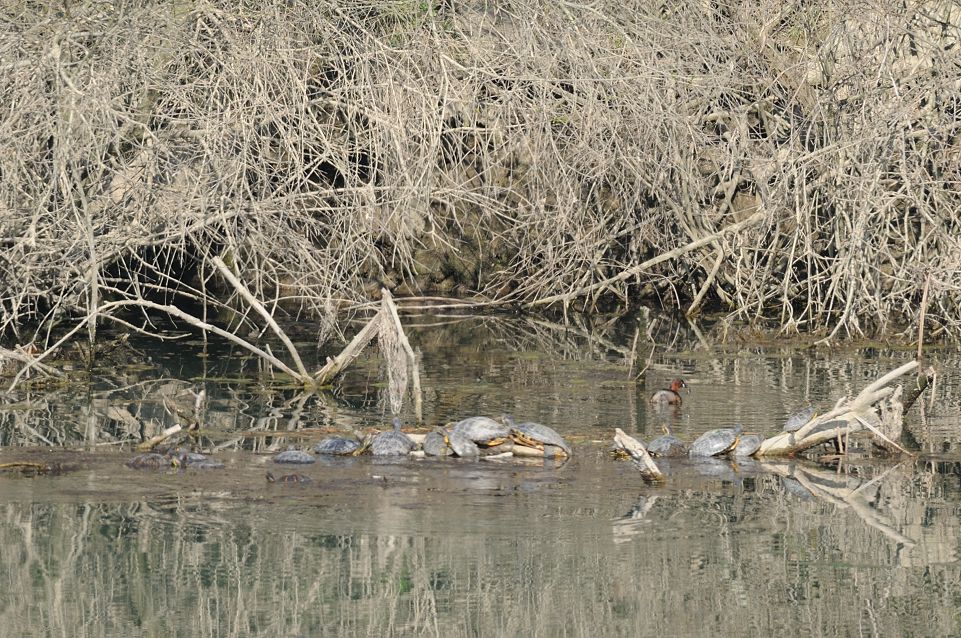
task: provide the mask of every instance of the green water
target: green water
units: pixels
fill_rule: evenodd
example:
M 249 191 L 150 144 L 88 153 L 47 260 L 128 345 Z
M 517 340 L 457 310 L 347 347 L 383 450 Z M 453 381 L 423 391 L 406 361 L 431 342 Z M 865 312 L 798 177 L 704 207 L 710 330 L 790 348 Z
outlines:
M 292 444 L 305 449 L 328 429 L 365 428 L 387 421 L 385 378 L 376 356 L 362 358 L 345 381 L 325 395 L 302 395 L 268 381 L 254 362 L 219 345 L 134 343 L 135 350 L 88 372 L 75 368 L 67 385 L 28 384 L 3 399 L 0 409 L 0 463 L 33 460 L 59 464 L 67 471 L 43 477 L 0 472 L 0 636 L 742 636 L 939 636 L 960 634 L 961 455 L 958 393 L 950 374 L 942 373 L 928 403 L 914 406 L 907 421 L 922 453 L 900 461 L 865 457 L 839 466 L 799 462 L 665 462 L 666 485 L 646 486 L 629 463 L 612 460 L 606 452 L 615 426 L 649 439 L 667 426 L 687 440 L 709 428 L 741 422 L 748 431 L 772 434 L 789 412 L 811 402 L 823 408 L 911 358 L 909 353 L 883 349 L 799 349 L 786 344 L 718 345 L 714 335 L 664 321 L 651 333 L 658 344 L 638 382 L 629 382 L 624 357 L 634 334 L 623 325 L 566 330 L 540 320 L 482 318 L 411 330 L 411 340 L 422 356 L 425 420 L 431 424 L 481 412 L 549 423 L 573 441 L 575 455 L 569 462 L 498 463 L 427 459 L 382 462 L 369 458 L 327 460 L 290 470 L 271 463 L 271 453 Z M 221 471 L 135 471 L 124 466 L 136 442 L 174 422 L 169 413 L 188 386 L 208 390 L 201 445 L 227 464 Z M 677 374 L 687 379 L 692 391 L 677 413 L 654 413 L 644 398 Z M 301 487 L 265 481 L 267 472 L 301 471 L 314 481 Z M 932 360 L 941 371 L 956 369 L 956 353 L 938 350 Z M 647 362 L 652 344 L 641 342 L 639 366 Z

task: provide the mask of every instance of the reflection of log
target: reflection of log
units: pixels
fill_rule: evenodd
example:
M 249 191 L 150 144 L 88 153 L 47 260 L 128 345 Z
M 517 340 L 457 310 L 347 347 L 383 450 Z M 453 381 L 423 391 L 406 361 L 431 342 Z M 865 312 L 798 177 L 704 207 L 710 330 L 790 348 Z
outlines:
M 627 452 L 631 457 L 645 481 L 650 481 L 661 482 L 666 478 L 656 465 L 644 446 L 638 441 L 618 428 L 615 431 L 614 442 L 617 447 Z
M 874 405 L 880 401 L 889 397 L 898 389 L 887 385 L 893 381 L 918 367 L 917 361 L 912 361 L 890 372 L 865 388 L 849 403 L 844 398 L 840 399 L 832 410 L 813 419 L 796 432 L 783 432 L 767 439 L 763 442 L 757 456 L 787 455 L 799 452 L 825 442 L 852 434 L 866 429 L 864 423 L 879 423 L 881 419 Z
M 880 483 L 885 476 L 898 466 L 890 468 L 882 474 L 870 481 L 860 482 L 849 476 L 841 481 L 835 471 L 806 466 L 790 465 L 773 462 L 762 462 L 764 469 L 784 477 L 796 480 L 813 496 L 841 508 L 848 509 L 856 514 L 865 524 L 906 547 L 913 547 L 917 542 L 900 533 L 893 522 L 889 520 L 871 504 L 871 499 L 866 498 L 865 493 L 870 486 Z

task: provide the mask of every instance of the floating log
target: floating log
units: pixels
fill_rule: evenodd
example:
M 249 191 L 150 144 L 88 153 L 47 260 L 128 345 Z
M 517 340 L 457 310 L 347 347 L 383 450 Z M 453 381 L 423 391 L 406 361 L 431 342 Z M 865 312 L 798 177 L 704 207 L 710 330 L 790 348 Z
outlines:
M 654 482 L 661 482 L 665 480 L 664 476 L 657 466 L 644 446 L 639 441 L 627 434 L 619 428 L 615 428 L 614 442 L 616 447 L 625 451 L 631 458 L 640 472 L 645 481 Z

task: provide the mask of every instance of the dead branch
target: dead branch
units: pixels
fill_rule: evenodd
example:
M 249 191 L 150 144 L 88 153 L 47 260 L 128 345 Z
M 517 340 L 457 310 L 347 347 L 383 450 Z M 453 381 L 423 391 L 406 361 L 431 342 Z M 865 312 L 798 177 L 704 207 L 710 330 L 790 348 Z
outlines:
M 829 441 L 867 430 L 875 433 L 885 444 L 892 443 L 872 423 L 880 423 L 883 419 L 876 406 L 878 402 L 900 392 L 900 387 L 889 387 L 890 383 L 918 367 L 918 361 L 911 361 L 886 374 L 866 387 L 852 400 L 840 399 L 833 409 L 817 417 L 795 432 L 783 432 L 767 439 L 762 444 L 757 456 L 790 455 Z M 893 398 L 898 400 L 899 394 Z
M 623 450 L 629 454 L 645 481 L 656 482 L 661 482 L 666 479 L 655 463 L 646 449 L 639 441 L 627 434 L 619 428 L 615 428 L 614 442 L 616 447 Z

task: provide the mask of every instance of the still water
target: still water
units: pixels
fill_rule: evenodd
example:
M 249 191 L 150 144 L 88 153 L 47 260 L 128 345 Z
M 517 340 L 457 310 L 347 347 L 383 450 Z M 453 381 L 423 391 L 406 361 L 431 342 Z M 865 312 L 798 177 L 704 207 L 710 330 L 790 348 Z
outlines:
M 327 393 L 306 395 L 265 378 L 257 363 L 222 345 L 193 340 L 176 346 L 138 341 L 114 358 L 105 354 L 91 372 L 77 365 L 66 384 L 33 383 L 1 399 L 0 463 L 37 460 L 62 466 L 63 473 L 33 477 L 0 472 L 0 636 L 756 636 L 940 636 L 961 634 L 961 468 L 959 398 L 951 373 L 959 359 L 951 349 L 929 353 L 941 374 L 933 392 L 907 415 L 918 456 L 900 461 L 867 457 L 838 466 L 803 462 L 665 462 L 666 485 L 646 486 L 631 465 L 607 456 L 614 426 L 648 439 L 668 428 L 689 441 L 706 429 L 740 422 L 748 431 L 773 434 L 788 413 L 811 402 L 823 409 L 913 356 L 888 348 L 799 348 L 788 343 L 721 340 L 719 330 L 660 320 L 646 325 L 637 346 L 637 381 L 627 378 L 633 325 L 563 326 L 533 319 L 407 317 L 414 346 L 420 351 L 425 422 L 438 423 L 480 412 L 548 423 L 573 441 L 574 457 L 566 463 L 535 461 L 505 463 L 426 459 L 385 462 L 367 458 L 329 460 L 290 469 L 271 463 L 271 454 L 292 444 L 306 450 L 327 431 L 378 427 L 389 419 L 386 382 L 375 350 L 359 361 L 344 381 Z M 136 443 L 169 425 L 187 387 L 208 391 L 199 445 L 227 465 L 219 471 L 132 470 L 124 466 Z M 692 388 L 679 412 L 653 413 L 644 398 L 681 375 Z M 270 484 L 265 471 L 306 473 L 314 482 L 304 485 Z

